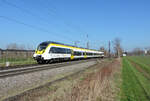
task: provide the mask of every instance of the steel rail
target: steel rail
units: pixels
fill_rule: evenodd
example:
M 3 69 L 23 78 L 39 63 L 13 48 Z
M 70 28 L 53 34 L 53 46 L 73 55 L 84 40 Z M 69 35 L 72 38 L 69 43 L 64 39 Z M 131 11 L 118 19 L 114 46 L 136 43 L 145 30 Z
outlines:
M 0 73 L 0 78 L 11 77 L 9 76 L 19 75 L 27 73 L 35 72 L 38 71 L 50 69 L 58 68 L 66 66 L 68 66 L 76 64 L 86 62 L 93 61 L 96 59 L 88 59 L 90 60 L 86 60 L 74 61 L 66 62 L 54 64 L 50 64 L 46 65 L 35 66 L 23 68 L 19 68 L 6 70 L 1 70 Z

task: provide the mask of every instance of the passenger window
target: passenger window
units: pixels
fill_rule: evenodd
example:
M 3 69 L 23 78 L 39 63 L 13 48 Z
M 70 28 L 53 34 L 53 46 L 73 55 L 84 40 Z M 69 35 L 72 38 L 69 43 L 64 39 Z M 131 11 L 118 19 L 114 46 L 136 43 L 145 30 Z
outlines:
M 71 54 L 71 49 L 62 48 L 52 47 L 51 47 L 49 53 L 53 53 L 66 54 Z
M 55 50 L 54 47 L 51 47 L 49 53 L 54 53 Z

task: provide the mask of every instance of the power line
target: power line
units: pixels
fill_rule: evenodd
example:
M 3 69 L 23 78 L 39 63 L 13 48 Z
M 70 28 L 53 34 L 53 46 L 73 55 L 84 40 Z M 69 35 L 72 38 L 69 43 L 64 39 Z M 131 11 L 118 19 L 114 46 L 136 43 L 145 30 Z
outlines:
M 4 16 L 0 16 L 0 18 L 2 18 L 16 23 L 24 25 L 28 27 L 30 27 L 34 29 L 38 30 L 49 33 L 50 32 L 44 29 L 33 25 L 27 24 L 23 22 L 19 21 L 15 19 Z
M 28 10 L 18 6 L 18 5 L 12 3 L 7 1 L 8 0 L 2 0 L 3 2 L 4 3 L 12 7 L 16 8 L 25 13 L 39 19 L 42 21 L 43 21 L 48 24 L 51 24 L 49 23 L 47 22 L 49 21 L 45 20 L 36 14 L 35 14 Z M 78 29 L 82 29 L 80 28 L 75 27 L 77 28 L 73 27 L 72 28 L 72 24 L 68 23 L 64 20 L 61 21 L 63 21 L 65 25 L 76 30 Z M 56 15 L 58 15 L 58 13 L 55 13 L 57 12 L 53 10 L 53 11 Z M 52 11 L 52 10 L 51 10 L 47 8 L 48 10 Z M 48 13 L 47 13 L 48 15 L 50 14 Z M 82 33 L 79 31 L 78 31 L 78 32 Z M 60 18 L 62 19 L 62 17 Z M 60 17 L 60 14 L 59 15 Z M 54 16 L 54 15 L 53 14 L 53 16 Z M 57 17 L 58 16 L 56 16 L 56 17 Z M 42 28 L 42 30 L 43 30 L 43 29 Z M 70 31 L 69 30 L 69 32 L 70 32 Z
M 50 11 L 54 12 L 55 14 L 58 15 L 58 16 L 55 17 L 58 17 L 59 16 L 59 17 L 61 17 L 61 19 L 66 26 L 79 32 L 81 35 L 82 33 L 88 33 L 81 30 L 81 28 L 79 26 L 74 25 L 72 23 L 69 22 L 68 24 L 68 21 L 65 20 L 64 19 L 62 19 L 62 17 L 61 17 L 60 13 L 56 12 L 56 7 L 53 5 L 53 9 L 55 9 L 55 10 L 52 10 L 46 7 L 45 8 L 47 8 Z M 52 16 L 55 16 L 51 14 Z M 49 2 L 48 0 L 47 1 Z M 48 14 L 49 15 L 49 13 Z M 75 26 L 73 27 L 73 26 Z M 55 7 L 55 8 L 54 7 Z M 79 31 L 80 30 L 80 31 Z M 82 31 L 82 32 L 81 32 Z
M 15 19 L 4 16 L 0 16 L 0 18 L 2 18 L 10 21 L 13 22 L 24 25 L 25 26 L 29 27 L 33 29 L 38 30 L 43 32 L 48 33 L 50 34 L 51 32 L 47 30 L 40 27 L 29 24 L 19 21 Z M 64 37 L 65 40 L 66 38 L 66 37 L 56 33 L 52 35 L 57 35 L 58 38 L 58 35 Z M 69 40 L 70 42 L 70 39 L 66 40 L 68 41 Z
M 54 6 L 53 6 L 53 10 L 52 9 L 50 9 L 44 6 L 44 8 L 48 9 L 50 11 L 56 14 L 55 15 L 49 13 L 47 13 L 49 16 L 54 16 L 58 18 L 58 16 L 61 17 L 61 19 L 58 19 L 64 22 L 63 23 L 67 26 L 70 27 L 70 28 L 75 29 L 75 28 L 71 27 L 72 25 L 68 23 L 66 23 L 66 21 L 64 19 L 62 19 L 61 15 L 56 12 L 56 8 L 54 8 Z M 22 11 L 25 11 L 26 13 L 29 13 L 35 16 L 37 16 L 29 11 L 26 10 L 21 8 L 21 7 L 18 7 L 17 5 L 14 5 L 17 6 L 17 8 L 21 9 Z M 12 5 L 12 3 L 8 3 L 11 4 L 12 7 L 14 4 Z M 55 15 L 58 15 L 58 16 L 55 16 Z M 70 32 L 70 30 L 69 31 Z M 6 0 L 5 0 L 6 1 Z M 43 1 L 42 2 L 43 2 Z M 81 33 L 81 32 L 80 33 Z
M 20 7 L 14 4 L 9 2 L 6 0 L 2 0 L 3 2 L 4 3 L 8 5 L 18 9 L 22 11 L 22 12 L 26 12 L 25 13 L 37 18 L 43 21 L 48 24 L 49 24 L 47 20 L 45 20 L 39 16 L 33 13 L 26 9 Z M 42 28 L 33 26 L 33 25 L 26 24 L 22 22 L 9 18 L 10 21 L 10 19 L 13 20 L 15 22 L 25 25 L 29 27 L 29 26 L 35 29 L 37 29 L 37 28 L 45 32 L 50 32 Z M 63 37 L 66 39 L 66 36 Z M 6 17 L 7 19 L 8 21 L 8 17 Z M 68 37 L 68 36 L 67 35 L 67 37 Z M 70 41 L 70 38 L 69 39 Z M 72 39 L 71 38 L 71 40 L 72 40 Z
M 19 9 L 21 11 L 26 13 L 27 14 L 39 19 L 45 22 L 45 23 L 49 24 L 51 24 L 47 22 L 49 21 L 45 20 L 39 16 L 33 13 L 26 9 L 22 8 L 15 4 L 11 3 L 6 0 L 2 0 L 3 2 L 4 3 L 12 7 Z
M 12 3 L 7 1 L 7 0 L 2 0 L 4 4 L 4 3 L 12 7 L 16 8 L 29 15 L 33 16 L 34 17 L 40 19 L 41 21 L 44 21 L 45 23 L 50 24 L 50 23 L 48 23 L 48 21 L 43 19 L 44 19 L 37 15 L 37 14 L 35 14 L 28 10 L 18 6 L 18 5 Z M 61 18 L 65 25 L 74 29 L 77 30 L 78 29 L 78 32 L 82 33 L 79 31 L 79 29 L 81 30 L 81 28 L 77 28 L 77 26 L 76 27 L 72 27 L 72 24 L 69 23 L 66 23 L 66 21 Z M 17 21 L 18 22 L 21 24 L 28 26 L 28 27 L 31 27 L 35 29 L 37 29 L 37 26 L 36 27 L 32 25 L 26 24 L 19 21 Z M 45 32 L 48 32 L 49 33 L 49 31 L 39 27 L 38 27 L 38 30 L 40 29 L 41 30 Z M 56 13 L 56 11 L 53 10 L 54 13 L 57 15 L 58 15 L 58 13 Z M 51 15 L 49 13 L 46 14 Z M 50 11 L 53 11 L 49 9 Z M 16 20 L 14 22 L 16 22 Z M 69 39 L 70 40 L 70 38 Z M 47 9 L 48 9 L 48 8 Z M 54 15 L 53 15 L 54 16 Z M 59 15 L 60 16 L 60 15 Z M 7 17 L 8 18 L 8 17 Z M 14 20 L 14 19 L 13 19 Z M 69 31 L 70 32 L 70 31 Z M 67 36 L 68 37 L 68 36 Z M 66 37 L 65 38 L 66 38 Z

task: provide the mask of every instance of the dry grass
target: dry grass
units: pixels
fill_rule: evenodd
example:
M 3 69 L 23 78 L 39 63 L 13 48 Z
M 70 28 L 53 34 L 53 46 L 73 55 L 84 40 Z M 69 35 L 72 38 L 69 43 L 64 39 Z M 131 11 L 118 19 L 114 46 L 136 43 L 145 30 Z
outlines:
M 85 80 L 82 81 L 78 84 L 73 87 L 71 93 L 69 93 L 64 97 L 62 98 L 58 97 L 53 100 L 54 101 L 116 101 L 116 97 L 119 91 L 119 88 L 117 91 L 117 87 L 115 87 L 116 84 L 114 82 L 114 75 L 116 75 L 116 73 L 120 72 L 120 66 L 121 68 L 120 60 L 115 60 L 110 64 L 102 68 L 96 73 L 92 73 L 87 76 Z M 100 66 L 102 65 L 97 65 Z
M 100 64 L 93 66 L 95 67 L 90 68 L 83 72 L 79 74 L 69 78 L 62 81 L 46 87 L 41 89 L 37 90 L 31 94 L 27 94 L 27 96 L 21 97 L 20 101 L 116 101 L 116 97 L 118 93 L 121 90 L 117 86 L 119 85 L 115 83 L 117 81 L 118 84 L 118 79 L 115 78 L 120 78 L 121 65 L 120 60 L 108 61 L 107 59 L 106 61 L 102 61 L 98 63 Z

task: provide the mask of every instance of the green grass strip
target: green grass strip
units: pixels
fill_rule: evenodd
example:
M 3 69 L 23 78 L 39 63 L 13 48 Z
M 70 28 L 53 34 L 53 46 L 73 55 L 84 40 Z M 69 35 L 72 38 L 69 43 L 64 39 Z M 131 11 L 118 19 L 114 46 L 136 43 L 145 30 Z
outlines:
M 136 58 L 134 57 L 127 57 L 128 60 L 131 61 L 135 62 L 137 64 L 145 70 L 143 71 L 145 71 L 150 74 L 150 66 L 148 66 L 145 62 L 141 61 L 142 59 L 141 60 L 137 59 L 137 57 Z M 138 57 L 138 58 L 142 58 L 144 57 Z M 146 61 L 144 59 L 142 60 Z
M 148 90 L 144 90 L 146 89 L 150 89 L 150 87 L 147 86 L 150 82 L 145 80 L 148 80 L 141 75 L 143 74 L 137 73 L 139 72 L 135 69 L 137 68 L 134 68 L 126 58 L 123 58 L 123 62 L 122 77 L 123 80 L 121 90 L 121 101 L 149 101 L 150 99 L 149 100 L 149 95 Z M 144 83 L 149 83 L 145 85 Z
M 129 57 L 130 59 L 138 61 L 150 67 L 150 56 L 133 56 Z
M 6 66 L 6 62 L 10 62 L 10 66 L 23 65 L 32 64 L 36 64 L 37 62 L 32 58 L 13 58 L 9 59 L 1 59 L 0 62 L 0 68 L 1 66 L 4 67 Z

